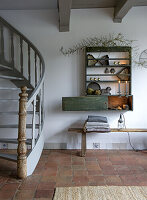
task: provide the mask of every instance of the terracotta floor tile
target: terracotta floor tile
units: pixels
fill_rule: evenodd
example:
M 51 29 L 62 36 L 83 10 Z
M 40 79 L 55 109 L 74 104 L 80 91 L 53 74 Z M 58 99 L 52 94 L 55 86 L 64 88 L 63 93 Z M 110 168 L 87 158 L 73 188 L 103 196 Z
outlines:
M 117 185 L 115 186 L 119 185 L 122 185 L 122 182 L 119 176 L 111 175 L 113 176 L 104 176 L 105 180 L 107 185 Z
M 72 176 L 58 176 L 56 180 L 56 183 L 60 183 L 58 182 L 63 183 L 71 183 L 72 181 Z
M 141 186 L 147 186 L 147 181 L 141 181 L 136 185 Z
M 126 167 L 127 168 L 117 169 L 116 170 L 119 176 L 120 175 L 130 175 L 134 173 L 130 170 L 130 169 Z
M 107 168 L 112 167 L 112 163 L 108 160 L 106 161 L 101 161 L 100 160 L 99 165 L 103 170 L 103 168 Z
M 55 176 L 42 176 L 40 182 L 56 182 L 57 177 Z
M 83 157 L 78 156 L 74 156 L 73 158 L 72 156 L 72 162 L 75 161 L 81 161 L 85 162 L 85 158 Z
M 67 170 L 71 170 L 72 168 L 71 164 L 70 166 L 60 166 L 59 164 L 58 169 L 59 170 L 64 170 L 62 171 Z
M 54 167 L 57 168 L 58 164 L 55 162 L 47 162 L 44 166 L 46 169 L 50 167 Z M 42 167 L 43 167 L 43 166 L 42 165 Z
M 2 186 L 7 182 L 8 178 L 9 177 L 0 177 L 0 188 Z
M 73 176 L 87 176 L 88 175 L 88 171 L 86 170 L 73 170 Z
M 35 174 L 32 175 L 27 177 L 24 181 L 24 182 L 31 183 L 37 182 L 36 183 L 40 182 L 40 180 L 42 176 L 38 175 L 33 175 Z
M 24 182 L 20 185 L 19 190 L 36 190 L 37 186 L 39 183 L 37 182 L 32 182 L 30 183 Z
M 52 190 L 37 190 L 35 194 L 35 198 L 52 198 L 54 193 L 54 192 L 53 188 Z
M 104 176 L 88 176 L 89 180 L 89 185 L 105 185 L 106 183 Z
M 125 162 L 126 165 L 132 165 L 135 166 L 133 165 L 138 165 L 138 164 L 137 160 L 131 159 L 127 160 Z
M 113 168 L 110 168 L 106 169 L 102 169 L 103 176 L 104 175 L 118 175 L 118 171 L 117 171 Z
M 102 170 L 88 170 L 88 175 L 92 176 L 103 175 Z
M 52 198 L 35 198 L 32 200 L 52 200 Z
M 1 190 L 0 193 L 0 200 L 4 200 L 9 199 L 11 200 L 15 194 L 15 190 L 10 190 L 6 191 L 8 190 L 5 191 Z
M 55 182 L 46 182 L 42 183 L 39 183 L 37 187 L 37 190 L 46 190 L 50 189 L 50 190 L 55 188 L 56 184 Z
M 79 168 L 79 170 L 86 169 L 85 166 L 86 165 L 72 165 L 72 169 L 74 170 L 78 170 Z
M 97 161 L 96 157 L 87 157 L 86 156 L 85 161 Z
M 130 185 L 147 186 L 147 164 L 146 153 L 140 152 L 129 151 L 115 150 L 87 150 L 86 157 L 79 157 L 80 150 L 44 150 L 40 160 L 33 175 L 28 177 L 24 180 L 17 179 L 16 172 L 16 164 L 12 163 L 12 166 L 9 161 L 4 161 L 0 158 L 0 200 L 51 200 L 54 192 L 54 188 L 57 187 L 84 186 L 89 185 L 93 186 L 112 185 Z
M 42 176 L 46 176 L 44 177 L 49 176 L 56 176 L 57 174 L 57 169 L 51 168 L 53 169 L 49 168 L 47 170 L 46 168 L 42 174 Z
M 143 173 L 141 174 L 137 174 L 136 177 L 139 182 L 147 182 L 147 173 Z
M 86 169 L 88 170 L 92 170 L 97 171 L 95 170 L 101 171 L 101 167 L 100 169 L 99 165 L 86 165 Z
M 88 178 L 87 176 L 74 176 L 72 182 L 75 183 L 76 186 L 80 185 L 78 186 L 82 185 L 80 186 L 88 184 L 89 179 Z
M 98 162 L 103 161 L 109 161 L 109 157 L 108 156 L 100 155 L 96 155 L 97 160 Z
M 7 183 L 4 185 L 3 186 L 1 189 L 1 191 L 8 191 L 13 190 L 13 191 L 18 189 L 18 188 L 20 184 L 18 183 Z
M 57 174 L 57 176 L 72 176 L 72 172 L 73 173 L 71 169 L 67 170 L 59 170 Z
M 127 185 L 131 184 L 129 185 L 137 185 L 138 183 L 138 181 L 135 175 L 120 175 L 120 178 L 125 185 L 127 184 Z
M 27 190 L 21 190 L 17 191 L 15 196 L 14 199 L 17 200 L 25 200 L 28 199 L 26 200 L 30 199 L 29 200 L 33 198 L 35 194 L 35 191 Z
M 106 186 L 106 183 L 104 182 L 89 182 L 88 185 L 91 186 Z
M 81 161 L 72 161 L 72 165 L 84 165 L 85 163 L 85 161 L 83 160 L 79 160 Z

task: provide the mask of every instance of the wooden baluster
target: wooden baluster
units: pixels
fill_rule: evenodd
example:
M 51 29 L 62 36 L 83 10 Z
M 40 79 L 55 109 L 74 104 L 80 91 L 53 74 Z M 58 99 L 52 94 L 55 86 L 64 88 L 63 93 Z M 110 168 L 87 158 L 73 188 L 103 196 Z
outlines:
M 14 69 L 14 45 L 13 32 L 11 32 L 11 63 Z
M 20 38 L 20 60 L 21 70 L 22 75 L 23 73 L 23 41 L 21 37 Z
M 28 44 L 28 79 L 30 83 L 31 81 L 31 67 L 30 64 L 31 66 L 30 53 L 30 46 Z
M 37 56 L 35 52 L 35 87 L 37 84 Z
M 35 98 L 33 102 L 33 111 L 32 124 L 32 150 L 34 148 L 35 144 L 35 132 L 36 118 L 36 95 Z
M 1 61 L 3 62 L 5 60 L 4 55 L 4 34 L 3 25 L 1 23 L 0 27 L 1 25 Z
M 18 177 L 22 179 L 27 177 L 27 158 L 26 153 L 27 155 L 26 138 L 26 113 L 27 115 L 26 108 L 28 94 L 26 93 L 27 89 L 27 87 L 22 87 L 21 89 L 21 93 L 18 95 L 20 96 L 19 103 L 19 119 L 18 136 L 18 146 L 17 151 L 18 155 L 17 160 L 17 173 Z

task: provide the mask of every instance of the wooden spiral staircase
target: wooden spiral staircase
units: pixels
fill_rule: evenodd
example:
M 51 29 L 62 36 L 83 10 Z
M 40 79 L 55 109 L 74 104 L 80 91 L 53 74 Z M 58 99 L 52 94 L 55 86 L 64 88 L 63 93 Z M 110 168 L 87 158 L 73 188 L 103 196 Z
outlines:
M 18 144 L 17 151 L 16 155 L 5 153 L 0 153 L 0 158 L 1 158 L 17 162 L 17 174 L 19 178 L 24 178 L 32 174 L 38 162 L 42 152 L 44 144 L 43 130 L 44 118 L 44 82 L 45 66 L 44 61 L 40 53 L 36 47 L 22 34 L 1 17 L 0 18 L 0 143 L 7 144 Z M 19 119 L 15 118 L 19 115 Z M 12 120 L 7 120 L 8 117 Z M 9 137 L 7 137 L 9 132 Z

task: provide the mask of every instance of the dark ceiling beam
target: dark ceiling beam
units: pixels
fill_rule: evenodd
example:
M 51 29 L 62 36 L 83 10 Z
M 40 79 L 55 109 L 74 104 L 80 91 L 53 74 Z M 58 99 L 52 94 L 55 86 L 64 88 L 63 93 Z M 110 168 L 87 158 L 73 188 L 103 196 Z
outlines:
M 121 0 L 116 6 L 114 9 L 114 17 L 113 21 L 117 23 L 121 23 L 123 18 L 128 12 L 135 4 L 137 0 Z
M 59 31 L 62 32 L 67 32 L 69 31 L 70 23 L 70 16 L 71 10 L 72 0 L 58 0 L 58 4 L 59 20 Z
M 136 0 L 135 2 L 135 6 L 147 6 L 147 0 Z
M 72 9 L 80 9 L 87 8 L 85 9 L 90 8 L 105 8 L 114 7 L 117 0 L 73 0 L 72 3 Z

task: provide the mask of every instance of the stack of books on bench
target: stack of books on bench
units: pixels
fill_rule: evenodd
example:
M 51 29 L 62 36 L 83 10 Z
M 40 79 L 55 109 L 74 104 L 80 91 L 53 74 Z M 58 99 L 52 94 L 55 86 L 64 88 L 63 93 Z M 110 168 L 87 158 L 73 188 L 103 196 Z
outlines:
M 110 132 L 111 130 L 110 131 L 110 126 L 109 126 L 107 118 L 102 116 L 88 116 L 88 118 L 85 123 L 84 127 L 84 131 L 87 132 Z

